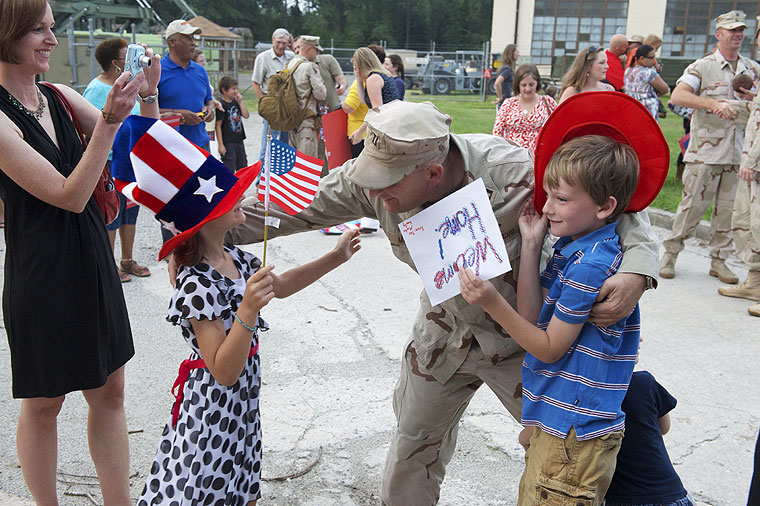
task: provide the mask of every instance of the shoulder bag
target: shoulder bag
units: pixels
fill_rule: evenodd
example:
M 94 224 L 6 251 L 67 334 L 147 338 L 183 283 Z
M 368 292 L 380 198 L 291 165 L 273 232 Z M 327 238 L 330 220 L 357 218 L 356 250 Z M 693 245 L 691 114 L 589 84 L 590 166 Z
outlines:
M 93 196 L 107 225 L 113 222 L 118 215 L 120 208 L 119 198 L 112 180 L 108 165 L 106 164 L 93 191 Z M 40 81 L 40 84 L 45 86 L 53 92 L 69 114 L 73 122 L 81 142 L 84 150 L 87 146 L 87 142 L 77 117 L 73 108 L 69 101 L 57 87 L 48 82 Z

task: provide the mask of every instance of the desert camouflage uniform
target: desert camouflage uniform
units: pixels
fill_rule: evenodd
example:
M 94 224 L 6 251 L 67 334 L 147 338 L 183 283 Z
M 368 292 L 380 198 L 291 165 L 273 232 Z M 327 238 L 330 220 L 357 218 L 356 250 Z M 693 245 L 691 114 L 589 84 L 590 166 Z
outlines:
M 728 101 L 739 114 L 738 119 L 731 121 L 724 120 L 706 110 L 695 110 L 691 120 L 691 136 L 684 158 L 686 165 L 683 175 L 683 190 L 682 199 L 678 207 L 670 236 L 664 242 L 666 252 L 677 255 L 684 249 L 684 240 L 693 234 L 710 202 L 714 203 L 710 226 L 711 238 L 709 245 L 711 257 L 725 260 L 732 251 L 731 219 L 738 178 L 738 168 L 750 103 L 737 98 L 732 87 L 732 80 L 740 74 L 747 74 L 755 81 L 760 75 L 760 66 L 755 62 L 739 55 L 735 72 L 718 50 L 713 53 L 690 64 L 678 82 L 688 84 L 697 96 Z
M 469 304 L 459 295 L 433 307 L 424 291 L 420 295 L 420 307 L 413 325 L 411 339 L 405 347 L 402 368 L 393 401 L 398 423 L 386 462 L 381 497 L 388 506 L 429 506 L 437 503 L 441 483 L 455 448 L 459 420 L 477 389 L 484 383 L 489 386 L 514 418 L 519 421 L 521 410 L 521 366 L 524 352 L 498 324 L 480 307 Z M 483 179 L 514 270 L 490 281 L 510 304 L 516 307 L 516 282 L 521 244 L 518 219 L 522 205 L 530 196 L 534 185 L 532 161 L 527 151 L 495 136 L 481 134 L 451 135 L 451 142 L 460 150 L 464 163 L 466 184 L 479 178 Z M 294 217 L 270 209 L 270 213 L 281 220 L 278 230 L 270 228 L 270 234 L 284 235 L 338 224 L 364 216 L 377 218 L 389 239 L 394 256 L 416 269 L 397 226 L 421 210 L 398 214 L 386 212 L 380 198 L 370 199 L 367 192 L 356 186 L 346 175 L 352 167 L 350 161 L 322 178 L 315 199 L 306 210 Z M 625 253 L 620 272 L 633 272 L 655 277 L 657 272 L 657 244 L 651 233 L 645 213 L 621 215 L 617 227 Z M 260 202 L 250 199 L 245 203 L 246 223 L 230 231 L 230 239 L 237 244 L 261 241 L 263 237 L 263 209 Z
M 752 104 L 752 110 L 747 126 L 740 166 L 754 170 L 754 179 L 750 182 L 739 180 L 735 201 L 732 227 L 738 255 L 749 270 L 760 271 L 760 137 L 757 133 L 760 129 L 760 93 L 758 93 Z
M 294 71 L 293 78 L 296 87 L 296 91 L 299 101 L 300 109 L 307 108 L 315 112 L 315 116 L 305 119 L 295 131 L 293 139 L 294 145 L 300 152 L 318 158 L 318 139 L 320 126 L 317 100 L 325 100 L 327 95 L 325 85 L 315 63 L 307 61 L 301 56 L 296 56 L 285 67 L 292 70 L 299 61 L 305 61 Z

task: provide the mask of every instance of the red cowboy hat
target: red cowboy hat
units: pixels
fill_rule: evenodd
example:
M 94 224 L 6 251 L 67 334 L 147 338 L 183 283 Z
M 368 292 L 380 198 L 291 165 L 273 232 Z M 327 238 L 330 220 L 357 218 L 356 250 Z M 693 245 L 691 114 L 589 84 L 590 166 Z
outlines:
M 657 196 L 667 177 L 670 160 L 669 147 L 658 124 L 652 115 L 638 100 L 619 92 L 595 91 L 580 93 L 570 97 L 559 105 L 550 116 L 539 133 L 535 154 L 534 169 L 535 180 L 534 207 L 540 214 L 547 198 L 543 191 L 543 177 L 546 166 L 553 155 L 562 144 L 574 138 L 586 135 L 603 135 L 633 147 L 639 159 L 640 169 L 637 189 L 626 209 L 627 212 L 637 212 L 646 208 Z

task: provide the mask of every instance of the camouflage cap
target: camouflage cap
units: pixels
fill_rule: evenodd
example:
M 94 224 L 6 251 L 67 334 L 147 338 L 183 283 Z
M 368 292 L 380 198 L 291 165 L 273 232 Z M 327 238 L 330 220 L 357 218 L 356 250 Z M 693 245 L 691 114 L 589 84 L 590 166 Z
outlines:
M 302 35 L 299 39 L 301 44 L 309 45 L 314 47 L 321 51 L 324 49 L 320 45 L 320 36 Z
M 743 11 L 737 10 L 733 10 L 720 15 L 715 19 L 716 23 L 716 29 L 723 28 L 723 29 L 732 30 L 741 27 L 746 28 L 747 26 L 745 22 L 746 15 Z
M 432 160 L 448 152 L 450 132 L 451 117 L 441 112 L 430 102 L 415 103 L 397 100 L 383 105 L 376 111 L 370 109 L 365 118 L 367 129 L 364 148 L 360 155 L 353 161 L 348 177 L 356 184 L 367 189 L 383 189 L 395 184 L 414 171 L 419 164 Z

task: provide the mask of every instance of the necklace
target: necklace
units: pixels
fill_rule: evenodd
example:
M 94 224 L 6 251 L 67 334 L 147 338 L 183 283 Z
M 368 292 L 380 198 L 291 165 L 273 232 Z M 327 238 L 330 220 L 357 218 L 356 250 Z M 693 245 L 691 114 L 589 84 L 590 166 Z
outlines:
M 38 87 L 35 87 L 37 92 L 37 96 L 40 105 L 36 111 L 30 111 L 9 92 L 8 91 L 8 96 L 12 103 L 17 107 L 28 115 L 34 117 L 37 121 L 41 120 L 46 108 L 46 105 L 44 101 L 41 93 Z

